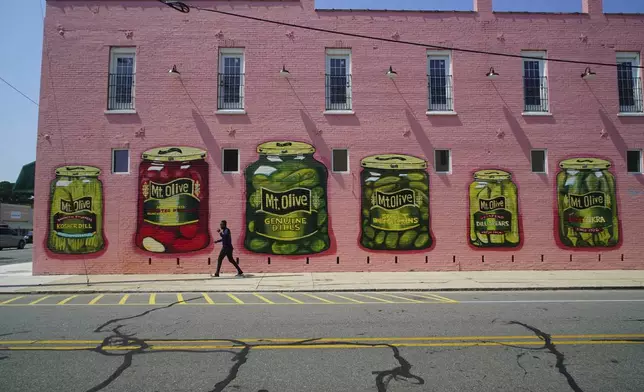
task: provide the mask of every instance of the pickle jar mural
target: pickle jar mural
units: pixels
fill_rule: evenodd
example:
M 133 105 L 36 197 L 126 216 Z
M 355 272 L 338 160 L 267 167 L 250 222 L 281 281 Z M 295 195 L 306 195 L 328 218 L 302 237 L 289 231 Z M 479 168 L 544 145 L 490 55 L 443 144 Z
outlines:
M 610 162 L 602 159 L 581 157 L 563 160 L 559 165 L 561 170 L 557 175 L 558 235 L 562 245 L 573 248 L 614 247 L 619 243 L 619 231 L 615 179 L 612 173 L 608 170 L 611 166 Z
M 361 232 L 360 243 L 366 248 L 374 250 L 415 250 L 429 248 L 432 243 L 429 228 L 429 178 L 426 170 L 427 164 L 425 160 L 409 155 L 386 154 L 366 157 L 361 162 L 362 170 L 361 174 L 362 200 Z
M 49 250 L 55 253 L 70 254 L 89 254 L 101 251 L 106 246 L 103 231 L 103 187 L 99 179 L 100 169 L 89 166 L 66 166 L 57 168 L 55 172 L 56 177 L 51 184 L 49 227 L 49 232 L 47 245 Z
M 208 246 L 210 242 L 209 225 L 208 183 L 209 175 L 205 150 L 189 147 L 162 147 L 149 150 L 143 153 L 139 172 L 137 231 L 135 240 L 136 246 L 148 252 L 163 253 L 182 253 L 200 250 Z
M 247 203 L 246 214 L 246 229 L 244 245 L 246 249 L 258 253 L 289 255 L 314 254 L 327 250 L 330 245 L 328 230 L 327 183 L 327 168 L 313 157 L 315 149 L 312 145 L 300 142 L 289 141 L 277 142 L 264 143 L 258 146 L 259 159 L 245 169 Z
M 511 180 L 511 173 L 496 169 L 481 170 L 474 173 L 474 179 L 469 188 L 469 239 L 471 246 L 479 248 L 506 247 L 517 247 L 520 243 L 517 187 Z

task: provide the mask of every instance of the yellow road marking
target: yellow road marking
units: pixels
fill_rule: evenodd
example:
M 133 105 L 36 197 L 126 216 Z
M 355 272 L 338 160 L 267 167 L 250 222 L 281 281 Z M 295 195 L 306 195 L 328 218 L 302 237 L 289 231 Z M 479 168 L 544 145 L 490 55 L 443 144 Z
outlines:
M 303 304 L 305 303 L 292 297 L 288 295 L 282 293 L 278 293 L 279 295 L 292 301 L 299 304 Z
M 18 296 L 2 302 L 0 302 L 0 305 L 7 304 L 22 298 L 25 296 L 23 294 L 22 296 Z
M 260 299 L 269 304 L 275 304 L 274 302 L 270 300 L 259 294 L 255 293 L 253 293 L 253 295 Z
M 445 297 L 435 294 L 428 293 L 422 294 L 418 293 L 414 293 L 414 295 L 416 295 L 430 299 L 436 299 L 442 302 L 453 303 L 458 303 L 460 302 L 446 297 Z
M 63 305 L 75 298 L 79 296 L 77 295 L 71 295 L 73 296 L 69 296 L 69 297 L 58 302 L 57 305 Z
M 234 300 L 237 304 L 244 304 L 244 302 L 234 295 L 229 293 L 230 294 L 227 294 L 230 298 Z
M 186 303 L 184 299 L 182 294 L 181 293 L 177 293 L 176 295 L 177 297 L 177 302 L 181 305 L 185 305 Z
M 52 297 L 52 295 L 47 295 L 45 296 L 40 298 L 36 300 L 29 303 L 29 305 L 33 305 L 43 301 L 48 298 Z
M 156 293 L 152 293 L 149 295 L 149 299 L 148 304 L 153 305 L 157 304 L 156 303 Z
M 128 299 L 130 295 L 131 294 L 127 294 L 123 295 L 123 296 L 119 302 L 119 305 L 121 305 L 125 304 Z
M 384 299 L 368 295 L 360 293 L 355 293 L 353 294 L 357 295 L 372 299 L 387 303 L 394 303 L 394 302 Z
M 97 303 L 100 299 L 104 297 L 104 294 L 99 294 L 88 303 L 88 305 L 93 305 Z
M 307 296 L 321 301 L 328 304 L 336 304 L 335 302 L 331 301 L 315 295 L 307 293 L 301 293 Z
M 384 295 L 386 296 L 404 300 L 417 303 L 421 303 L 424 301 L 420 301 L 413 299 L 404 297 L 392 294 L 384 293 L 379 293 L 380 295 Z
M 202 295 L 207 303 L 210 304 L 215 304 L 215 303 L 207 293 L 202 293 Z
M 333 294 L 329 293 L 329 295 L 331 295 L 347 300 L 351 302 L 358 303 L 365 303 L 363 302 L 358 300 L 352 299 L 352 298 L 337 294 Z

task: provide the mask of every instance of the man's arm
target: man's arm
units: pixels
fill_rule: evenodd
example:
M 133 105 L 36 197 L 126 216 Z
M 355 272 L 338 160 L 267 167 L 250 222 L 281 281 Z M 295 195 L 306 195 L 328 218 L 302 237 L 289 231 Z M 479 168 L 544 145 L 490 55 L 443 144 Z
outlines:
M 227 228 L 222 231 L 220 231 L 220 233 L 221 239 L 215 241 L 215 243 L 218 243 L 223 241 L 223 239 L 225 236 L 230 234 L 229 228 L 228 230 Z

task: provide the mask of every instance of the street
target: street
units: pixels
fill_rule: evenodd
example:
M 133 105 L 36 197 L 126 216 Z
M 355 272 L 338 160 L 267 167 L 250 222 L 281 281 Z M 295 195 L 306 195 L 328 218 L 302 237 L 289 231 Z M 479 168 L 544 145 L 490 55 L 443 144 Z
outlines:
M 1 265 L 32 262 L 33 245 L 28 243 L 24 249 L 9 248 L 5 248 L 0 251 L 0 265 Z
M 644 291 L 553 291 L 549 292 L 470 292 L 433 293 L 425 292 L 305 293 L 214 293 L 58 294 L 0 295 L 0 391 L 14 391 L 360 391 L 640 391 L 644 385 L 641 363 L 644 356 Z

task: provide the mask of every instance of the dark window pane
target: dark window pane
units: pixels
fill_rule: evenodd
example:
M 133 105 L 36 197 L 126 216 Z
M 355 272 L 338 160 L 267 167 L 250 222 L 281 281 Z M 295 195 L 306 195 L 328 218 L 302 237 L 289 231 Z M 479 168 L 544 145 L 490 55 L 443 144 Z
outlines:
M 334 172 L 348 172 L 348 150 L 344 149 L 337 149 L 332 151 L 332 167 Z
M 113 173 L 127 173 L 129 170 L 129 150 L 113 150 Z
M 450 154 L 449 150 L 435 150 L 435 168 L 436 172 L 449 172 L 450 166 Z
M 239 151 L 236 149 L 223 149 L 223 172 L 239 172 Z
M 0 234 L 6 235 L 9 234 L 10 230 L 9 232 L 9 229 L 5 228 L 0 228 Z
M 531 156 L 532 172 L 541 173 L 546 172 L 545 164 L 546 150 L 531 150 Z
M 641 151 L 637 150 L 639 151 L 627 151 L 627 171 L 630 173 L 640 173 L 641 171 Z

